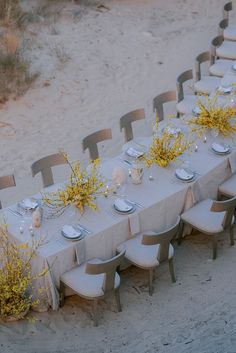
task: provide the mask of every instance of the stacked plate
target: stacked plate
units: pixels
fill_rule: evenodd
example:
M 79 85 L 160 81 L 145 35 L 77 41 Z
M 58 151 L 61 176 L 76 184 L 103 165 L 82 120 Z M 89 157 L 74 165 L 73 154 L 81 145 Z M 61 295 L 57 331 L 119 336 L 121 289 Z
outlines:
M 143 156 L 144 152 L 139 150 L 139 149 L 134 148 L 134 147 L 131 146 L 127 148 L 125 152 L 129 157 L 135 158 L 135 159 L 140 157 Z
M 180 169 L 176 169 L 175 174 L 175 175 L 177 179 L 182 181 L 185 182 L 191 182 L 195 179 L 196 175 L 195 173 L 190 170 L 189 170 L 182 168 L 178 168 Z
M 113 206 L 116 212 L 120 213 L 121 214 L 129 214 L 134 212 L 136 208 L 134 204 L 132 204 L 126 200 L 124 199 L 116 199 Z
M 230 146 L 223 144 L 217 143 L 213 143 L 211 146 L 212 151 L 217 154 L 219 155 L 223 155 L 227 154 L 231 152 Z
M 80 229 L 76 228 L 76 226 L 66 225 L 64 225 L 61 231 L 62 236 L 68 240 L 77 241 L 83 239 L 85 235 Z
M 168 127 L 163 129 L 163 133 L 165 129 L 169 134 L 176 136 L 177 136 L 182 132 L 181 128 L 177 127 L 172 127 L 168 126 Z
M 39 205 L 38 201 L 34 199 L 29 198 L 25 198 L 27 199 L 24 199 L 18 203 L 18 206 L 26 211 L 32 211 L 36 209 Z

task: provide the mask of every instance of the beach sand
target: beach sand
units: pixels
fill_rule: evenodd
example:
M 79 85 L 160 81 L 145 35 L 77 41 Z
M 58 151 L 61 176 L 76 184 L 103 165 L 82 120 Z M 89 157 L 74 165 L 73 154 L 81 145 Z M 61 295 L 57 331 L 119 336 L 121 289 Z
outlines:
M 193 67 L 196 55 L 210 48 L 210 40 L 218 34 L 218 23 L 221 19 L 224 1 L 216 0 L 119 0 L 103 1 L 104 7 L 97 7 L 101 2 L 100 1 L 59 1 L 52 4 L 60 13 L 52 20 L 43 18 L 38 24 L 31 24 L 25 33 L 26 47 L 32 63 L 32 69 L 41 73 L 33 88 L 22 97 L 3 106 L 0 111 L 0 121 L 9 124 L 0 129 L 0 162 L 2 175 L 14 173 L 18 187 L 2 191 L 1 196 L 4 205 L 11 204 L 19 199 L 39 191 L 42 186 L 40 176 L 32 179 L 30 166 L 36 160 L 62 148 L 70 154 L 72 159 L 89 160 L 81 151 L 81 140 L 88 134 L 101 128 L 112 127 L 113 141 L 104 143 L 103 154 L 108 157 L 119 153 L 123 142 L 123 136 L 119 130 L 119 118 L 127 112 L 141 107 L 145 108 L 147 123 L 134 129 L 137 136 L 145 133 L 154 121 L 151 99 L 161 92 L 176 88 L 176 77 L 182 72 Z M 219 246 L 219 255 L 216 261 L 209 260 L 211 256 L 211 241 L 201 235 L 188 237 L 181 246 L 176 249 L 176 272 L 178 279 L 176 284 L 171 284 L 166 264 L 157 269 L 154 296 L 149 298 L 145 271 L 131 268 L 122 273 L 121 298 L 124 312 L 117 314 L 112 296 L 100 304 L 100 326 L 94 329 L 91 319 L 91 304 L 76 297 L 68 298 L 64 307 L 57 312 L 35 313 L 37 320 L 35 324 L 26 321 L 0 325 L 0 353 L 18 352 L 35 353 L 109 352 L 150 353 L 154 352 L 197 353 L 236 353 L 236 313 L 235 248 L 229 246 L 228 237 L 222 236 Z M 65 180 L 67 172 L 64 168 L 57 168 L 55 181 Z M 230 16 L 235 22 L 236 12 Z M 30 6 L 25 0 L 25 7 Z

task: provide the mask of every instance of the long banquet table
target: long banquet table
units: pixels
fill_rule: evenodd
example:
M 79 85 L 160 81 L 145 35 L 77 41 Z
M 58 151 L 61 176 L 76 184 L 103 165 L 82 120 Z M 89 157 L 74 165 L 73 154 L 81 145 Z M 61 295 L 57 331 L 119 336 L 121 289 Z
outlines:
M 183 158 L 188 160 L 192 168 L 199 173 L 194 181 L 190 183 L 185 183 L 177 180 L 173 174 L 179 162 L 173 164 L 166 168 L 153 167 L 152 173 L 155 180 L 150 181 L 146 170 L 141 184 L 137 185 L 132 184 L 131 179 L 127 177 L 127 183 L 124 191 L 127 198 L 141 204 L 143 208 L 137 208 L 134 214 L 128 215 L 118 215 L 112 209 L 113 197 L 106 198 L 102 196 L 97 199 L 99 211 L 95 212 L 89 209 L 85 213 L 81 219 L 79 212 L 72 214 L 68 210 L 58 218 L 44 220 L 40 230 L 35 230 L 34 240 L 46 235 L 46 242 L 38 251 L 38 256 L 34 259 L 33 266 L 34 271 L 39 271 L 46 267 L 50 269 L 47 275 L 37 282 L 37 286 L 46 288 L 46 307 L 50 306 L 54 309 L 58 309 L 59 301 L 59 295 L 58 291 L 60 275 L 82 262 L 92 258 L 106 259 L 114 255 L 117 246 L 138 232 L 150 229 L 161 230 L 172 225 L 184 209 L 191 207 L 194 203 L 207 198 L 216 198 L 219 184 L 229 177 L 236 169 L 236 152 L 233 148 L 231 154 L 221 156 L 214 154 L 210 149 L 211 140 L 210 136 L 205 144 L 202 140 L 198 141 L 198 152 L 187 152 Z M 91 231 L 83 240 L 76 242 L 69 241 L 61 236 L 60 230 L 64 224 L 70 224 L 78 222 Z M 27 229 L 22 235 L 19 230 L 20 219 L 5 208 L 4 212 L 11 236 L 21 242 L 31 242 L 32 238 Z M 118 166 L 123 167 L 128 172 L 129 166 L 122 162 L 123 154 L 114 158 L 106 160 L 102 163 L 101 171 L 104 176 L 111 178 L 113 169 Z M 173 119 L 176 125 L 186 128 L 181 119 Z M 151 138 L 143 140 L 143 144 L 150 142 Z M 35 195 L 37 199 L 41 195 Z M 167 123 L 162 121 L 161 125 Z
M 208 198 L 217 198 L 218 185 L 236 172 L 236 144 L 229 140 L 232 147 L 231 153 L 226 155 L 215 155 L 210 148 L 213 138 L 209 135 L 206 143 L 199 139 L 196 143 L 198 144 L 198 151 L 185 152 L 183 158 L 188 160 L 192 169 L 198 173 L 196 179 L 188 184 L 177 180 L 174 175 L 175 169 L 179 166 L 177 161 L 166 168 L 152 167 L 153 180 L 149 180 L 147 170 L 145 171 L 142 183 L 138 185 L 133 185 L 129 176 L 123 192 L 129 199 L 142 204 L 142 208 L 137 207 L 135 213 L 128 215 L 115 214 L 112 207 L 114 201 L 113 197 L 99 197 L 97 201 L 99 208 L 98 212 L 87 209 L 82 218 L 78 212 L 65 211 L 63 215 L 55 219 L 44 219 L 41 228 L 35 231 L 33 239 L 37 239 L 41 236 L 47 237 L 44 245 L 38 249 L 37 257 L 33 261 L 33 271 L 37 272 L 45 268 L 49 269 L 47 275 L 37 281 L 36 286 L 46 288 L 44 305 L 40 306 L 42 310 L 51 307 L 56 310 L 59 305 L 59 291 L 60 275 L 77 265 L 92 258 L 108 259 L 115 254 L 116 247 L 121 243 L 139 232 L 149 229 L 162 230 L 170 226 L 175 222 L 178 215 L 198 201 Z M 32 242 L 32 237 L 26 229 L 22 235 L 19 230 L 20 218 L 13 214 L 6 208 L 3 212 L 9 227 L 9 234 L 16 240 L 20 242 Z M 71 242 L 62 237 L 60 231 L 64 224 L 79 223 L 91 231 L 84 239 L 77 242 Z M 111 180 L 112 172 L 116 166 L 123 167 L 128 175 L 129 165 L 123 162 L 124 155 L 120 153 L 120 156 L 102 161 L 101 171 L 104 176 Z M 186 124 L 186 119 L 174 119 L 170 120 L 188 134 L 189 128 Z M 150 144 L 152 137 L 141 139 L 142 144 Z M 160 128 L 166 125 L 166 121 L 160 122 Z M 41 198 L 39 193 L 35 198 Z M 57 188 L 56 184 L 53 188 Z

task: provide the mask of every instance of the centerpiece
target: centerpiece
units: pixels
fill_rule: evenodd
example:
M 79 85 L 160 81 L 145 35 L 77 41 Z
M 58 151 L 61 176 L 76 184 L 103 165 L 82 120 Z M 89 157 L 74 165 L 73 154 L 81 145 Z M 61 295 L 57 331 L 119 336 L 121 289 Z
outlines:
M 236 132 L 236 106 L 225 106 L 219 105 L 218 100 L 218 95 L 213 98 L 207 97 L 204 102 L 199 100 L 197 104 L 199 108 L 199 113 L 197 117 L 191 118 L 187 123 L 191 125 L 195 125 L 192 131 L 197 133 L 201 137 L 207 130 L 211 130 L 216 132 L 217 134 L 221 134 L 225 137 L 232 137 Z
M 150 167 L 155 164 L 156 164 L 162 167 L 167 167 L 170 163 L 170 162 L 174 161 L 188 149 L 190 145 L 190 142 L 186 140 L 184 134 L 180 131 L 177 133 L 173 133 L 172 129 L 168 129 L 168 126 L 160 135 L 156 134 L 153 139 L 149 152 L 145 157 L 144 155 L 144 160 L 149 168 Z M 156 122 L 157 127 L 156 132 L 158 128 L 158 121 Z
M 48 271 L 46 269 L 39 273 L 33 274 L 32 270 L 31 261 L 35 256 L 38 248 L 42 245 L 43 241 L 42 239 L 38 241 L 32 241 L 32 244 L 24 243 L 18 243 L 9 238 L 8 229 L 7 224 L 3 223 L 0 228 L 0 298 L 0 320 L 9 321 L 18 320 L 24 317 L 28 312 L 30 308 L 35 308 L 40 304 L 40 300 L 34 298 L 32 292 L 35 291 L 35 281 L 45 275 Z M 42 296 L 43 289 L 39 287 L 37 297 Z
M 51 192 L 43 196 L 44 205 L 45 203 L 53 214 L 59 215 L 70 205 L 74 205 L 80 212 L 82 214 L 84 213 L 86 206 L 96 211 L 98 208 L 96 201 L 98 195 L 102 195 L 107 196 L 108 191 L 105 187 L 105 182 L 103 178 L 100 174 L 99 168 L 101 163 L 100 159 L 97 159 L 92 162 L 89 171 L 83 170 L 80 162 L 78 161 L 71 163 L 67 154 L 63 152 L 61 152 L 66 160 L 70 167 L 71 171 L 70 181 L 65 186 L 62 190 L 58 190 L 54 192 Z

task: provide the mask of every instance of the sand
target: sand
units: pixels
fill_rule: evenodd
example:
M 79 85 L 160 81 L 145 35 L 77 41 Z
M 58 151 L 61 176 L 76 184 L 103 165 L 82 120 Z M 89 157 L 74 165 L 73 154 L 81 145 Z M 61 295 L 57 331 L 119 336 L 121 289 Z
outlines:
M 141 107 L 145 108 L 148 123 L 136 129 L 135 134 L 144 134 L 153 123 L 152 98 L 164 90 L 175 89 L 176 77 L 183 71 L 194 67 L 195 56 L 210 47 L 210 41 L 218 32 L 217 25 L 222 16 L 223 1 L 217 0 L 131 0 L 114 0 L 103 2 L 105 7 L 96 7 L 102 2 L 94 1 L 85 2 L 59 1 L 52 4 L 59 13 L 52 18 L 41 18 L 39 23 L 30 25 L 25 34 L 26 50 L 31 60 L 32 69 L 41 73 L 33 88 L 22 97 L 14 101 L 9 101 L 0 111 L 0 121 L 10 125 L 0 128 L 0 156 L 1 174 L 15 173 L 17 187 L 0 193 L 4 206 L 40 190 L 42 186 L 40 177 L 32 179 L 30 167 L 35 160 L 64 148 L 75 159 L 87 160 L 81 149 L 81 139 L 99 128 L 112 127 L 113 140 L 104 144 L 103 152 L 104 156 L 117 154 L 121 149 L 123 137 L 119 130 L 119 118 L 128 111 Z M 100 310 L 100 325 L 97 329 L 92 326 L 90 304 L 76 297 L 68 298 L 65 307 L 57 312 L 35 314 L 38 321 L 34 324 L 24 321 L 0 326 L 0 353 L 21 352 L 69 353 L 74 352 L 134 352 L 138 353 L 167 352 L 236 353 L 235 268 L 236 261 L 235 249 L 229 246 L 228 238 L 222 236 L 218 259 L 211 262 L 211 242 L 201 235 L 189 237 L 176 251 L 176 271 L 178 279 L 176 284 L 171 284 L 167 267 L 163 265 L 157 271 L 153 298 L 148 297 L 146 274 L 132 267 L 122 274 L 121 296 L 123 307 L 123 313 L 116 313 L 113 297 L 101 302 Z M 56 181 L 64 180 L 66 176 L 65 169 L 55 170 Z M 36 2 L 25 0 L 24 5 L 28 7 Z M 230 17 L 235 21 L 236 12 Z

